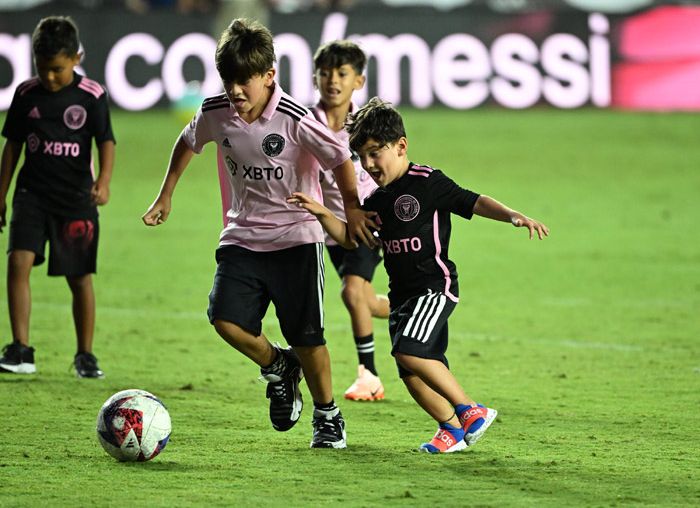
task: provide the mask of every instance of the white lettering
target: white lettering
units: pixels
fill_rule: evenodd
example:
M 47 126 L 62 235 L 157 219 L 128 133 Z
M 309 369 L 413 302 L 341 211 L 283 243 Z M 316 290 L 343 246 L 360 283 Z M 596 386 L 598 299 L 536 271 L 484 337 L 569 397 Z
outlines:
M 144 33 L 132 33 L 119 40 L 112 49 L 106 61 L 105 76 L 107 87 L 110 91 L 112 99 L 121 107 L 128 110 L 144 110 L 153 106 L 163 97 L 163 84 L 159 79 L 153 78 L 144 86 L 138 87 L 131 84 L 126 77 L 126 64 L 129 58 L 139 55 L 147 64 L 154 65 L 160 63 L 164 52 L 162 44 L 152 35 Z
M 532 40 L 521 34 L 506 34 L 497 38 L 492 45 L 491 53 L 494 69 L 498 75 L 491 80 L 491 91 L 494 98 L 500 104 L 510 108 L 520 109 L 529 107 L 535 104 L 540 98 L 541 83 L 542 79 L 539 72 L 535 66 L 539 56 L 538 48 Z
M 209 35 L 197 33 L 190 33 L 176 39 L 169 48 L 163 60 L 162 75 L 165 92 L 171 102 L 180 99 L 187 91 L 188 80 L 184 76 L 182 70 L 186 59 L 190 57 L 197 58 L 202 64 L 204 68 L 204 78 L 201 82 L 201 92 L 205 97 L 220 93 L 222 89 L 221 81 L 217 71 L 213 57 L 216 49 L 216 43 Z
M 437 43 L 434 50 L 432 68 L 430 73 L 433 77 L 433 85 L 435 93 L 441 102 L 450 107 L 458 109 L 468 109 L 478 106 L 488 98 L 489 92 L 487 81 L 491 73 L 488 52 L 484 44 L 473 36 L 466 34 L 454 34 L 446 37 Z
M 608 19 L 603 15 L 598 13 L 594 13 L 589 16 L 589 28 L 596 35 L 592 35 L 589 40 L 591 84 L 591 100 L 593 104 L 599 107 L 605 107 L 609 106 L 611 102 L 610 81 L 610 44 L 606 36 L 609 31 L 609 24 Z
M 544 78 L 543 89 L 543 95 L 548 102 L 560 108 L 573 108 L 581 106 L 588 100 L 590 89 L 588 74 L 585 65 L 588 60 L 588 52 L 584 42 L 570 34 L 553 34 L 543 42 L 541 50 L 541 64 L 547 74 Z
M 298 100 L 304 103 L 310 103 L 313 99 L 313 72 L 311 51 L 305 39 L 299 35 L 290 33 L 277 35 L 274 39 L 275 52 L 277 57 L 277 69 L 279 69 L 282 59 L 287 59 L 289 64 L 290 74 L 290 80 L 289 93 Z
M 20 83 L 31 77 L 31 37 L 27 34 L 21 34 L 15 37 L 7 34 L 0 33 L 0 58 L 4 58 L 9 62 L 11 69 L 12 80 L 6 88 L 0 88 L 0 110 L 5 110 L 9 108 L 16 88 Z

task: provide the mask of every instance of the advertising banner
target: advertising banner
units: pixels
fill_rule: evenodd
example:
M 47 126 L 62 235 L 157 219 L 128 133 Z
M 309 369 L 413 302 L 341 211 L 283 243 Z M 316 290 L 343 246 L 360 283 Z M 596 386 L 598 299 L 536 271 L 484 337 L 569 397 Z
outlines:
M 572 9 L 543 9 L 504 14 L 481 6 L 439 10 L 428 7 L 395 7 L 373 4 L 371 9 L 354 8 L 344 12 L 310 11 L 299 13 L 270 13 L 268 23 L 275 36 L 279 83 L 294 96 L 309 105 L 315 99 L 312 81 L 312 56 L 319 43 L 344 38 L 356 41 L 368 55 L 367 84 L 357 97 L 358 101 L 376 95 L 397 104 L 423 108 L 440 105 L 461 110 L 487 105 L 518 109 L 544 105 L 557 108 L 606 107 L 653 110 L 700 110 L 700 7 L 665 6 L 624 14 L 609 14 Z M 144 16 L 117 9 L 61 11 L 73 17 L 79 26 L 84 53 L 81 71 L 107 86 L 115 106 L 135 111 L 167 105 L 189 95 L 206 96 L 220 93 L 222 87 L 213 62 L 218 28 L 224 25 L 213 16 L 184 16 L 160 10 Z M 0 110 L 8 109 L 15 87 L 33 74 L 30 34 L 40 17 L 56 13 L 45 6 L 21 12 L 0 12 Z

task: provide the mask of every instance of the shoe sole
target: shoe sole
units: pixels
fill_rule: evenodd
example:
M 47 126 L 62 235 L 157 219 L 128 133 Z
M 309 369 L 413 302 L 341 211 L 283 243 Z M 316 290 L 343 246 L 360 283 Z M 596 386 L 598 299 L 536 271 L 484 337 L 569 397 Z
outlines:
M 13 365 L 4 364 L 0 365 L 0 371 L 18 374 L 32 374 L 36 373 L 36 368 L 35 364 L 21 363 L 23 364 Z
M 430 453 L 434 454 L 445 453 L 451 453 L 460 451 L 466 449 L 468 445 L 463 439 L 454 445 L 443 452 L 442 453 L 439 449 L 428 443 L 424 443 L 419 449 L 420 452 Z
M 330 448 L 335 449 L 344 449 L 347 447 L 346 438 L 346 433 L 347 432 L 343 431 L 343 437 L 342 441 L 330 442 L 323 443 L 319 446 L 314 446 L 313 440 L 309 448 L 316 449 L 326 449 Z
M 373 396 L 372 395 L 366 396 L 350 394 L 345 394 L 344 397 L 345 399 L 355 401 L 374 401 L 383 400 L 385 397 L 384 393 L 379 393 Z
M 467 446 L 472 446 L 483 436 L 486 431 L 494 421 L 498 413 L 496 409 L 487 408 L 487 414 L 485 418 L 484 417 L 484 422 L 478 430 L 471 434 L 466 434 L 464 440 Z

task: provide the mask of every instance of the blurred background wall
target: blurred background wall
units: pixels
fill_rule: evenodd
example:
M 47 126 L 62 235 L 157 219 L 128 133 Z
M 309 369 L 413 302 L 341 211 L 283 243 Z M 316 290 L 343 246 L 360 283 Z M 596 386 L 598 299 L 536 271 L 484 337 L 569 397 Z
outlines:
M 283 87 L 302 102 L 312 103 L 315 99 L 312 83 L 312 54 L 321 42 L 345 37 L 357 41 L 369 56 L 368 81 L 358 100 L 377 95 L 394 103 L 422 108 L 440 105 L 461 110 L 492 104 L 507 108 L 546 106 L 557 108 L 595 107 L 652 110 L 700 110 L 700 8 L 695 1 L 663 2 L 652 0 L 443 0 L 435 2 L 407 0 L 0 0 L 0 110 L 8 109 L 15 87 L 33 74 L 30 34 L 40 18 L 54 14 L 71 15 L 79 26 L 84 53 L 81 71 L 106 85 L 116 106 L 128 110 L 138 111 L 220 93 L 221 86 L 212 60 L 218 34 L 236 16 L 257 18 L 273 30 L 278 60 L 278 78 Z

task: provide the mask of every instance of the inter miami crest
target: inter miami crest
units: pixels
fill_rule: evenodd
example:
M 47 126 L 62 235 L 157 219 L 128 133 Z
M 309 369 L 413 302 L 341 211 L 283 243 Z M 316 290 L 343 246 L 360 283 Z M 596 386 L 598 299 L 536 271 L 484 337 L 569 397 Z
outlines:
M 407 194 L 399 197 L 394 204 L 394 212 L 398 219 L 405 222 L 410 221 L 417 217 L 420 210 L 420 205 L 416 198 Z
M 86 109 L 79 105 L 70 105 L 64 112 L 63 119 L 66 126 L 73 130 L 80 129 L 86 123 L 87 115 Z
M 285 144 L 284 138 L 278 134 L 268 134 L 263 140 L 262 144 L 262 148 L 265 154 L 270 157 L 274 157 L 280 154 L 284 148 Z

